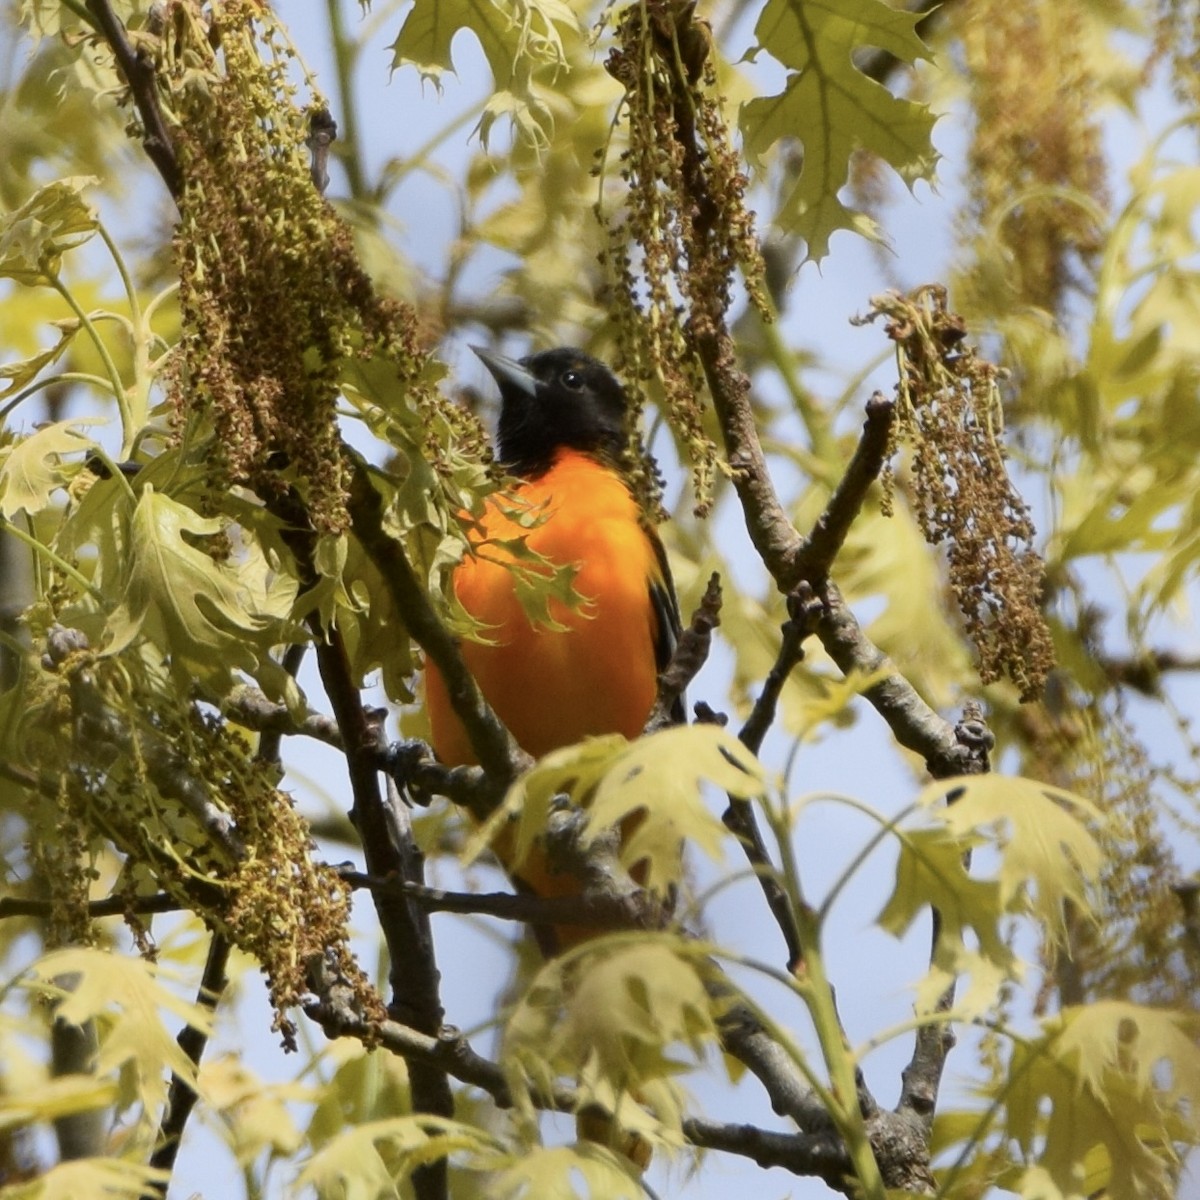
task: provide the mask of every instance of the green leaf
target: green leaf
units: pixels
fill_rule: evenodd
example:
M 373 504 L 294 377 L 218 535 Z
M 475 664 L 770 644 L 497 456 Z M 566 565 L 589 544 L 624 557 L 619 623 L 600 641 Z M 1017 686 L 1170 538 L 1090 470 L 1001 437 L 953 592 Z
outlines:
M 15 211 L 0 217 L 0 278 L 9 278 L 28 286 L 43 285 L 59 274 L 63 254 L 89 240 L 98 227 L 96 212 L 82 197 L 83 188 L 99 182 L 95 177 L 76 177 L 57 181 L 40 189 Z
M 54 346 L 39 352 L 26 359 L 0 366 L 0 398 L 8 396 L 22 389 L 29 383 L 46 367 L 56 361 L 64 352 L 80 328 L 78 320 L 64 320 L 55 322 L 60 332 L 59 340 Z
M 351 1127 L 330 1140 L 304 1167 L 296 1182 L 297 1188 L 312 1187 L 324 1200 L 376 1200 L 400 1196 L 398 1181 L 408 1177 L 416 1168 L 465 1150 L 473 1157 L 467 1162 L 480 1168 L 499 1157 L 498 1144 L 484 1131 L 462 1123 L 429 1115 L 396 1117 Z
M 628 868 L 640 863 L 646 887 L 661 890 L 679 879 L 682 841 L 692 840 L 714 859 L 719 858 L 728 830 L 705 804 L 701 784 L 705 782 L 743 798 L 761 795 L 767 786 L 765 772 L 757 760 L 732 734 L 712 724 L 674 727 L 631 742 L 617 735 L 590 739 L 547 755 L 512 788 L 504 804 L 480 832 L 478 846 L 486 845 L 497 827 L 514 814 L 518 815 L 514 866 L 520 867 L 545 829 L 555 798 L 564 794 L 589 811 L 585 842 L 630 818 L 621 847 L 621 862 Z
M 512 1161 L 512 1165 L 497 1175 L 486 1193 L 497 1200 L 580 1200 L 585 1197 L 595 1200 L 642 1200 L 645 1195 L 640 1178 L 625 1158 L 594 1142 L 579 1142 L 573 1147 L 536 1147 Z
M 977 835 L 989 837 L 1000 852 L 1000 867 L 996 877 L 1000 890 L 1000 902 L 1010 911 L 1031 911 L 1054 938 L 1065 936 L 1063 905 L 1069 900 L 1080 912 L 1090 909 L 1087 886 L 1097 880 L 1102 863 L 1102 850 L 1084 822 L 1102 820 L 1101 813 L 1091 802 L 1066 790 L 1032 780 L 991 774 L 938 782 L 923 790 L 918 803 L 931 807 L 950 791 L 958 791 L 956 799 L 937 814 L 954 836 L 964 840 Z
M 582 1107 L 597 1105 L 610 1112 L 624 1130 L 638 1132 L 655 1142 L 678 1140 L 682 1111 L 681 1095 L 671 1080 L 687 1067 L 671 1053 L 685 1047 L 697 1061 L 718 1038 L 713 1003 L 703 977 L 705 949 L 672 935 L 620 934 L 592 940 L 576 951 L 545 964 L 513 1012 L 505 1028 L 503 1061 L 517 1095 L 529 1085 L 545 1089 L 562 1073 L 577 1077 Z M 656 1115 L 652 1118 L 641 1105 L 649 1105 Z
M 1004 938 L 1003 919 L 1016 914 L 1033 914 L 1052 938 L 1064 934 L 1063 903 L 1069 900 L 1081 911 L 1088 911 L 1087 885 L 1097 878 L 1101 863 L 1100 847 L 1083 823 L 1100 815 L 1088 801 L 1057 788 L 1024 779 L 987 775 L 937 782 L 923 791 L 918 801 L 931 827 L 900 830 L 901 846 L 894 888 L 878 919 L 880 926 L 900 937 L 927 906 L 937 910 L 942 920 L 931 969 L 916 989 L 918 1011 L 930 1012 L 944 989 L 960 975 L 970 975 L 972 984 L 959 1003 L 960 1010 L 975 1015 L 989 1007 L 1003 982 L 1020 978 L 1021 965 Z M 998 852 L 999 869 L 991 878 L 972 876 L 964 862 L 965 852 L 987 843 Z M 977 948 L 969 948 L 964 935 L 969 928 L 973 933 Z M 951 804 L 941 804 L 948 791 L 957 797 Z
M 1026 1165 L 1016 1186 L 1022 1196 L 1067 1198 L 1104 1192 L 1110 1200 L 1143 1200 L 1147 1196 L 1173 1194 L 1172 1180 L 1177 1161 L 1174 1142 L 1196 1143 L 1200 1100 L 1200 1054 L 1195 1017 L 1117 1001 L 1103 1001 L 1067 1010 L 1043 1022 L 1041 1036 L 1014 1044 L 1006 1073 L 989 1092 L 1005 1136 L 1017 1144 Z
M 10 446 L 0 449 L 0 516 L 8 520 L 21 510 L 32 516 L 49 506 L 53 492 L 68 483 L 75 470 L 63 467 L 62 458 L 65 454 L 78 453 L 94 443 L 77 431 L 80 426 L 98 423 L 96 419 L 73 418 L 47 425 Z
M 220 519 L 202 517 L 193 510 L 146 485 L 138 500 L 129 524 L 120 607 L 109 617 L 107 653 L 118 653 L 140 636 L 147 636 L 171 659 L 175 669 L 203 682 L 222 694 L 231 686 L 233 670 L 248 671 L 276 695 L 287 684 L 285 673 L 270 659 L 269 650 L 284 639 L 294 582 L 277 589 L 271 583 L 269 565 L 252 542 L 236 570 L 199 549 L 192 541 L 220 533 L 226 528 Z
M 930 139 L 935 117 L 924 105 L 898 98 L 853 66 L 853 54 L 867 47 L 881 48 L 907 64 L 931 57 L 914 30 L 920 15 L 893 9 L 879 0 L 768 0 L 754 29 L 759 46 L 791 71 L 780 94 L 757 98 L 744 105 L 740 121 L 748 156 L 756 160 L 780 139 L 797 138 L 804 144 L 804 161 L 799 177 L 776 217 L 780 227 L 806 239 L 808 259 L 819 260 L 827 254 L 830 235 L 838 229 L 851 229 L 874 239 L 878 234 L 869 218 L 842 205 L 837 194 L 847 181 L 852 152 L 867 149 L 892 166 L 908 184 L 931 175 L 937 158 Z
M 116 1101 L 118 1093 L 116 1081 L 80 1074 L 72 1074 L 39 1082 L 36 1086 L 22 1088 L 20 1092 L 6 1092 L 0 1096 L 0 1129 L 56 1120 L 60 1117 L 107 1107 Z
M 508 114 L 515 128 L 529 140 L 543 142 L 552 115 L 534 83 L 534 74 L 540 69 L 565 70 L 567 64 L 562 33 L 581 29 L 576 14 L 565 0 L 416 0 L 392 46 L 394 67 L 414 65 L 424 77 L 438 83 L 445 72 L 454 70 L 451 52 L 452 41 L 460 30 L 467 29 L 476 37 L 491 68 L 495 85 L 479 125 L 480 140 L 486 145 L 488 132 L 497 115 Z

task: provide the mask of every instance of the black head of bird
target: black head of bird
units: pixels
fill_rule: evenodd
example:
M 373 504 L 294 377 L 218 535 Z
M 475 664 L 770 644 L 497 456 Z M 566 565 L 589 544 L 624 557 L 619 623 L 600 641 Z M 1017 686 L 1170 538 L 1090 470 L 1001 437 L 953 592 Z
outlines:
M 503 464 L 515 474 L 532 479 L 548 470 L 561 449 L 575 450 L 616 462 L 626 447 L 628 435 L 626 427 L 627 399 L 619 381 L 604 364 L 575 348 L 557 348 L 517 359 L 472 347 L 499 385 L 502 406 L 497 431 L 498 455 Z

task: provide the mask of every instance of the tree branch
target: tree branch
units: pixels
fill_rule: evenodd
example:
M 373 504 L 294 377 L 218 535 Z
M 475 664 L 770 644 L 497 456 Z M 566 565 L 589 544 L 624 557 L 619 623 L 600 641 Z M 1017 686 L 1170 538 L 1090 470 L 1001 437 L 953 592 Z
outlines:
M 683 630 L 669 663 L 659 675 L 656 699 L 644 729 L 644 733 L 651 733 L 674 724 L 672 710 L 706 662 L 711 649 L 712 631 L 719 626 L 722 600 L 721 579 L 715 571 L 709 579 L 699 607 L 694 614 L 688 627 Z
M 86 0 L 86 5 L 113 53 L 118 68 L 129 87 L 132 98 L 142 120 L 144 132 L 143 145 L 145 151 L 163 179 L 172 197 L 178 200 L 182 192 L 183 180 L 172 136 L 158 98 L 154 65 L 145 53 L 134 48 L 107 0 Z
M 503 892 L 479 893 L 451 892 L 391 877 L 379 878 L 355 871 L 341 871 L 341 878 L 352 888 L 367 888 L 373 891 L 398 891 L 426 911 L 486 916 L 536 925 L 580 925 L 612 930 L 661 929 L 663 924 L 663 906 L 648 892 L 640 888 L 630 892 L 590 891 L 577 896 L 549 897 Z
M 150 1167 L 168 1172 L 168 1179 L 161 1184 L 152 1185 L 158 1193 L 165 1197 L 181 1143 L 184 1129 L 198 1098 L 195 1089 L 179 1075 L 172 1075 L 166 1108 L 159 1130 L 156 1146 L 149 1163 Z M 213 933 L 196 1001 L 198 1005 L 214 1013 L 228 984 L 227 969 L 231 948 L 230 942 L 221 933 Z M 207 1044 L 207 1034 L 188 1024 L 179 1034 L 177 1043 L 190 1062 L 198 1067 Z
M 850 462 L 824 510 L 797 554 L 794 565 L 801 578 L 815 586 L 827 577 L 871 486 L 878 477 L 886 460 L 896 408 L 895 401 L 876 391 L 867 401 L 863 431 Z
M 424 864 L 412 836 L 406 808 L 389 782 L 388 801 L 380 794 L 378 764 L 382 748 L 380 727 L 367 714 L 355 684 L 340 630 L 323 631 L 315 614 L 310 619 L 316 636 L 318 668 L 344 741 L 353 797 L 351 818 L 359 832 L 369 872 L 379 876 L 393 875 L 420 883 Z M 432 1036 L 439 1031 L 445 1018 L 439 995 L 439 978 L 427 917 L 403 895 L 377 892 L 373 897 L 390 957 L 389 982 L 392 994 L 389 1012 L 402 1013 L 408 1023 Z M 413 1111 L 453 1116 L 453 1098 L 445 1073 L 427 1063 L 417 1062 L 409 1072 Z M 448 1192 L 445 1161 L 417 1169 L 412 1180 L 419 1200 L 443 1200 Z M 311 562 L 306 550 L 297 560 L 310 570 Z
M 369 1045 L 380 1045 L 410 1062 L 429 1062 L 458 1080 L 485 1091 L 500 1108 L 511 1107 L 513 1100 L 501 1066 L 477 1054 L 458 1030 L 447 1030 L 435 1038 L 391 1020 L 379 1025 L 367 1021 L 341 1005 L 325 1003 L 306 1006 L 305 1012 L 332 1037 L 354 1037 Z M 740 1155 L 766 1166 L 782 1166 L 795 1174 L 819 1177 L 844 1190 L 849 1163 L 843 1148 L 839 1155 L 837 1134 L 812 1135 L 766 1131 L 753 1126 L 690 1118 L 684 1121 L 684 1134 L 693 1145 Z M 580 1100 L 577 1089 L 557 1083 L 549 1088 L 533 1088 L 531 1102 L 540 1109 L 568 1113 L 578 1111 Z
M 223 715 L 247 729 L 264 734 L 310 737 L 338 749 L 344 748 L 341 733 L 335 722 L 328 717 L 317 713 L 308 713 L 297 722 L 286 705 L 272 701 L 258 689 L 244 685 L 234 689 L 224 706 Z
M 452 709 L 465 728 L 474 751 L 490 785 L 490 804 L 484 812 L 472 806 L 471 811 L 478 819 L 486 819 L 509 786 L 533 761 L 521 750 L 485 700 L 461 656 L 456 639 L 443 626 L 424 587 L 420 584 L 401 546 L 383 529 L 382 497 L 371 483 L 366 466 L 355 457 L 349 507 L 356 535 L 381 574 L 411 636 L 438 669 L 444 679 Z
M 923 757 L 930 772 L 936 778 L 946 778 L 962 772 L 971 757 L 957 741 L 953 727 L 926 704 L 915 690 L 865 634 L 835 584 L 827 580 L 818 591 L 825 609 L 816 631 L 826 651 L 845 675 L 856 672 L 867 677 L 884 671 L 885 676 L 864 691 L 864 696 L 886 722 L 899 743 Z
M 118 895 L 91 902 L 86 906 L 89 919 L 117 916 L 123 916 L 128 913 L 143 915 L 181 911 L 182 906 L 176 898 L 166 893 L 157 893 L 151 896 L 130 898 Z M 0 901 L 0 919 L 22 916 L 49 917 L 54 913 L 54 903 L 48 900 L 8 897 L 2 897 Z

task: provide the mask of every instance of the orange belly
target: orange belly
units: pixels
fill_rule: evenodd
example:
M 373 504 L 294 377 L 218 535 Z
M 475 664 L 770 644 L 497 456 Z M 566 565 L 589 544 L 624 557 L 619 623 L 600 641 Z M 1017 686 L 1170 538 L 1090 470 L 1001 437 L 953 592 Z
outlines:
M 453 584 L 458 601 L 481 626 L 488 643 L 465 641 L 461 651 L 483 694 L 524 750 L 537 757 L 591 735 L 617 732 L 631 738 L 640 734 L 655 698 L 657 679 L 655 655 L 656 618 L 649 594 L 652 581 L 661 577 L 654 549 L 639 521 L 637 504 L 617 475 L 588 457 L 570 452 L 562 454 L 547 474 L 520 487 L 514 498 L 538 514 L 542 523 L 525 530 L 505 509 L 513 499 L 487 507 L 477 548 L 456 568 Z M 484 539 L 505 540 L 524 537 L 528 548 L 560 567 L 577 566 L 572 586 L 582 601 L 575 608 L 551 598 L 548 611 L 553 625 L 531 619 L 520 602 L 508 552 Z M 462 726 L 450 708 L 444 683 L 434 668 L 427 669 L 426 691 L 433 746 L 441 761 L 454 766 L 477 761 Z

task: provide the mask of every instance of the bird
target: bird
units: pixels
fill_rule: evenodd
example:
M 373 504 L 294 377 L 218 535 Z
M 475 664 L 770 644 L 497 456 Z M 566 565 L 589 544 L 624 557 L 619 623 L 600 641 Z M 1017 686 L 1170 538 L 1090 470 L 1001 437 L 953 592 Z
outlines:
M 451 585 L 461 607 L 478 623 L 484 640 L 463 640 L 460 651 L 483 696 L 525 751 L 537 758 L 591 736 L 616 733 L 632 739 L 641 734 L 656 699 L 658 675 L 669 662 L 680 633 L 680 615 L 666 553 L 621 464 L 628 458 L 628 402 L 622 385 L 607 366 L 581 350 L 562 346 L 517 360 L 485 349 L 473 348 L 498 385 L 501 400 L 496 439 L 497 457 L 514 482 L 510 490 L 491 497 L 471 536 L 471 546 L 454 571 Z M 518 538 L 555 568 L 572 568 L 575 606 L 551 596 L 543 620 L 525 611 L 505 543 Z M 476 763 L 468 736 L 451 707 L 445 682 L 433 664 L 426 664 L 425 693 L 432 749 L 449 767 Z M 554 873 L 536 851 L 515 868 L 504 834 L 492 845 L 518 889 L 545 897 L 579 894 L 581 883 L 562 872 Z M 597 934 L 579 925 L 535 929 L 544 954 L 559 952 Z M 683 720 L 682 698 L 673 706 L 672 719 Z

